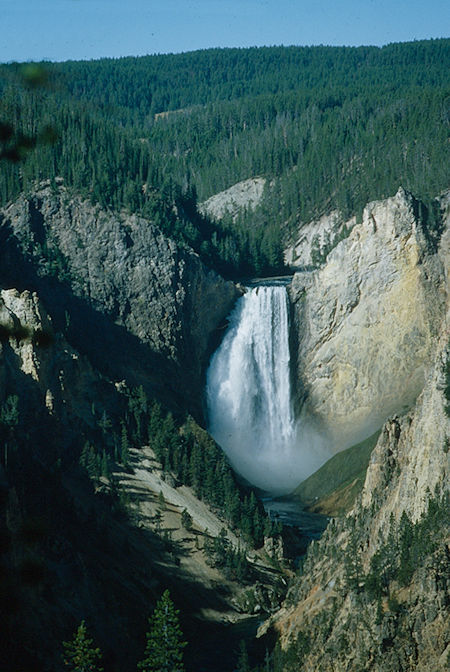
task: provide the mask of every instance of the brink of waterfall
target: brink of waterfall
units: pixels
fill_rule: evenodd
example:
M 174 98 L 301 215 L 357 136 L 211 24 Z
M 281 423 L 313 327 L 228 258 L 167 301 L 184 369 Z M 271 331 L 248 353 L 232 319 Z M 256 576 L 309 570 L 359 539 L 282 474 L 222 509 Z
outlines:
M 208 371 L 206 395 L 209 431 L 227 455 L 236 471 L 254 485 L 272 493 L 288 492 L 317 468 L 325 459 L 319 438 L 294 419 L 290 379 L 289 310 L 286 288 L 282 286 L 259 286 L 248 291 L 237 303 L 229 318 L 229 327 L 221 345 L 212 357 Z

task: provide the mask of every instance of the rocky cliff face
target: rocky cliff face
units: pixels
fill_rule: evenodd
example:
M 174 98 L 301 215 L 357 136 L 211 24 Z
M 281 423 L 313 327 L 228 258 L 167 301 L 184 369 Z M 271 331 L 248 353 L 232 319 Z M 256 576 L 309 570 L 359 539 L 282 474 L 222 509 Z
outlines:
M 344 223 L 340 214 L 337 210 L 328 215 L 324 215 L 317 220 L 308 223 L 299 230 L 295 243 L 286 248 L 284 255 L 285 264 L 294 269 L 313 267 L 320 261 L 325 259 L 329 251 L 334 248 L 339 240 L 345 237 L 346 233 L 354 226 L 356 221 L 354 217 L 350 220 Z
M 423 387 L 427 368 L 431 362 L 439 326 L 443 317 L 446 296 L 444 266 L 425 223 L 418 213 L 418 203 L 401 188 L 393 198 L 369 204 L 364 211 L 362 223 L 354 226 L 349 236 L 343 240 L 329 253 L 324 266 L 315 271 L 295 274 L 290 290 L 294 308 L 295 333 L 298 339 L 297 358 L 297 394 L 305 414 L 314 421 L 321 431 L 332 438 L 334 449 L 339 449 L 369 435 L 378 428 L 388 416 L 410 407 Z
M 98 430 L 98 424 L 104 412 L 110 418 L 123 414 L 126 404 L 126 398 L 121 392 L 121 388 L 95 370 L 87 358 L 75 350 L 68 342 L 62 333 L 55 330 L 53 321 L 41 300 L 35 292 L 8 289 L 0 291 L 0 316 L 1 332 L 0 355 L 0 407 L 11 395 L 18 398 L 18 420 L 23 430 L 31 436 L 42 436 L 44 454 L 49 445 L 44 438 L 47 431 L 52 435 L 51 425 L 56 432 L 52 437 L 57 443 L 64 435 L 64 450 L 70 451 L 73 442 L 79 448 L 84 436 Z M 54 459 L 49 453 L 43 461 Z
M 143 382 L 144 376 L 162 391 L 166 388 L 189 399 L 188 406 L 198 408 L 202 371 L 209 353 L 211 336 L 229 311 L 238 293 L 235 287 L 204 267 L 195 253 L 181 249 L 148 221 L 136 216 L 107 212 L 71 194 L 60 184 L 56 190 L 46 186 L 29 197 L 23 196 L 3 212 L 1 230 L 9 251 L 4 255 L 3 276 L 11 286 L 36 288 L 60 325 L 65 324 L 68 336 L 80 349 L 90 355 L 103 370 L 136 382 Z
M 450 418 L 446 415 L 443 391 L 443 363 L 449 356 L 447 327 L 442 334 L 435 364 L 413 410 L 403 417 L 395 417 L 386 423 L 372 456 L 362 494 L 354 509 L 346 518 L 332 521 L 322 539 L 310 549 L 301 577 L 294 582 L 285 607 L 273 621 L 283 644 L 297 664 L 296 669 L 340 672 L 346 670 L 369 670 L 378 672 L 445 671 L 450 663 L 450 636 L 449 619 L 450 531 L 448 518 L 450 458 L 448 448 L 450 437 Z M 310 642 L 306 650 L 298 648 L 299 633 Z
M 388 371 L 399 373 L 403 367 L 420 367 L 425 381 L 423 388 L 409 412 L 392 417 L 385 423 L 369 464 L 363 490 L 351 512 L 344 518 L 332 520 L 321 540 L 310 547 L 302 572 L 294 582 L 285 605 L 271 623 L 279 634 L 286 659 L 297 670 L 399 672 L 447 670 L 450 663 L 449 579 L 450 575 L 449 479 L 450 465 L 450 421 L 445 391 L 447 383 L 445 369 L 450 357 L 450 237 L 448 209 L 444 219 L 446 226 L 436 253 L 430 252 L 416 218 L 406 217 L 411 200 L 402 192 L 385 204 L 373 204 L 366 211 L 363 223 L 346 244 L 329 259 L 332 268 L 345 250 L 351 255 L 343 269 L 350 266 L 366 253 L 359 245 L 365 239 L 380 280 L 380 291 L 370 304 L 375 317 L 380 321 L 390 305 L 397 314 L 384 338 L 398 344 L 401 332 L 408 359 L 415 356 L 406 339 L 406 317 L 421 338 L 417 342 L 422 354 L 411 364 L 397 362 L 404 355 L 401 349 Z M 337 296 L 335 288 L 331 290 L 327 270 L 323 269 L 310 284 L 313 291 L 320 278 L 327 289 Z M 380 325 L 355 320 L 355 328 L 379 331 Z M 359 306 L 368 286 L 363 283 L 349 317 Z M 378 248 L 373 247 L 375 233 L 385 231 Z M 360 331 L 352 346 L 363 348 Z M 361 396 L 358 376 L 355 380 L 356 400 Z M 348 328 L 345 318 L 339 322 L 342 333 Z M 342 362 L 342 354 L 336 352 L 336 359 Z M 399 297 L 404 297 L 403 313 Z
M 240 212 L 246 208 L 252 210 L 260 203 L 263 195 L 266 179 L 261 177 L 255 177 L 238 183 L 226 190 L 212 196 L 200 205 L 200 210 L 209 216 L 216 219 L 220 219 L 227 215 L 231 215 L 235 221 Z

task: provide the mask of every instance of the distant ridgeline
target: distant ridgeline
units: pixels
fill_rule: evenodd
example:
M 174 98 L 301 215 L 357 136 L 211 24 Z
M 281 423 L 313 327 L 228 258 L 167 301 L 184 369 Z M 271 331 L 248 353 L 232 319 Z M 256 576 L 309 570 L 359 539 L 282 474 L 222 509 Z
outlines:
M 1 121 L 11 126 L 0 135 L 0 146 L 12 141 L 11 134 L 37 137 L 47 125 L 58 132 L 56 144 L 41 144 L 19 167 L 3 162 L 0 184 L 0 200 L 4 204 L 37 179 L 63 177 L 66 184 L 106 206 L 137 211 L 152 219 L 164 232 L 194 248 L 208 264 L 228 276 L 269 273 L 281 270 L 283 244 L 299 224 L 337 208 L 344 217 L 358 213 L 368 201 L 393 195 L 401 184 L 426 203 L 448 186 L 447 141 L 450 119 L 450 39 L 443 39 L 374 47 L 281 47 L 238 49 L 214 49 L 189 53 L 44 65 L 48 83 L 33 87 L 19 86 L 21 65 L 0 66 Z M 212 222 L 197 213 L 197 199 L 201 201 L 241 180 L 258 175 L 268 178 L 264 199 L 254 212 L 243 212 L 237 221 Z

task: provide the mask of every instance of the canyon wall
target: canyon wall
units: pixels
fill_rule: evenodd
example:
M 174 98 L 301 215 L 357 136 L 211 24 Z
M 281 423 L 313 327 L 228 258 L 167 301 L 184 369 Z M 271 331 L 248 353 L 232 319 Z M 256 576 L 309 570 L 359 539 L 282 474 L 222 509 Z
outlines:
M 199 410 L 203 369 L 209 355 L 214 334 L 228 313 L 238 293 L 236 287 L 205 267 L 193 251 L 181 248 L 165 236 L 149 221 L 134 215 L 106 211 L 71 193 L 60 184 L 55 189 L 45 185 L 29 196 L 23 195 L 1 213 L 0 233 L 3 243 L 2 275 L 3 286 L 37 290 L 60 328 L 65 327 L 68 339 L 108 375 L 129 380 L 133 383 L 151 383 L 156 392 L 193 410 Z
M 361 418 L 361 400 L 379 392 L 381 401 L 397 390 L 399 405 L 412 403 L 407 413 L 396 413 L 385 422 L 370 461 L 363 489 L 349 514 L 331 521 L 321 540 L 312 544 L 303 565 L 294 580 L 283 609 L 261 629 L 261 635 L 273 626 L 280 639 L 286 660 L 297 670 L 396 672 L 445 672 L 450 662 L 449 578 L 450 574 L 450 530 L 448 517 L 450 488 L 450 420 L 448 395 L 450 350 L 450 238 L 448 198 L 442 200 L 444 225 L 439 242 L 432 240 L 414 213 L 412 198 L 401 191 L 393 199 L 367 206 L 362 224 L 329 256 L 327 266 L 314 275 L 309 285 L 293 284 L 307 292 L 304 300 L 299 292 L 297 302 L 308 304 L 310 293 L 318 292 L 320 282 L 326 305 L 331 294 L 335 332 L 320 336 L 320 314 L 311 328 L 317 346 L 304 368 L 319 366 L 319 355 L 335 344 L 327 374 L 332 382 L 344 368 L 344 355 L 369 347 L 359 372 L 357 354 L 351 356 L 346 370 L 353 371 L 353 405 L 344 394 L 339 398 L 340 408 L 332 413 L 338 427 L 343 406 L 351 420 Z M 331 271 L 341 262 L 343 285 L 331 280 Z M 360 260 L 365 260 L 361 282 L 350 280 Z M 305 403 L 318 407 L 315 386 Z M 349 351 L 349 323 L 357 330 Z M 370 366 L 374 367 L 375 384 L 370 388 Z M 354 301 L 342 291 L 353 287 Z M 321 403 L 332 411 L 330 396 Z M 403 387 L 394 379 L 404 373 Z M 304 316 L 314 317 L 302 307 Z M 378 419 L 376 404 L 372 410 Z M 417 399 L 410 403 L 416 390 Z
M 450 419 L 445 410 L 444 383 L 444 363 L 450 358 L 448 320 L 440 336 L 435 362 L 413 409 L 402 417 L 396 416 L 386 423 L 371 458 L 363 491 L 354 508 L 346 517 L 331 521 L 322 539 L 311 546 L 301 574 L 294 581 L 284 607 L 271 622 L 278 634 L 285 650 L 289 651 L 299 672 L 313 669 L 334 672 L 365 670 L 380 672 L 445 671 L 450 661 L 450 622 L 448 616 L 448 604 L 450 557 L 450 531 L 448 518 L 450 471 Z M 303 649 L 298 642 L 309 643 Z
M 58 424 L 64 435 L 64 443 L 68 449 L 75 436 L 78 445 L 84 432 L 92 432 L 97 426 L 104 411 L 110 417 L 124 412 L 126 397 L 121 394 L 121 386 L 106 378 L 93 368 L 89 360 L 70 345 L 62 333 L 55 330 L 53 320 L 36 292 L 20 291 L 13 289 L 0 290 L 0 317 L 1 331 L 0 354 L 0 404 L 9 396 L 16 395 L 19 402 L 18 413 L 20 422 L 30 434 L 35 433 L 41 423 Z
M 294 321 L 297 356 L 295 379 L 298 403 L 302 411 L 331 442 L 335 451 L 366 437 L 379 428 L 387 417 L 411 407 L 424 385 L 426 372 L 431 362 L 438 332 L 443 318 L 446 295 L 444 262 L 437 252 L 436 233 L 428 224 L 416 200 L 400 188 L 395 196 L 384 201 L 370 203 L 364 211 L 361 223 L 353 226 L 348 236 L 329 253 L 323 266 L 311 272 L 299 272 L 294 275 L 290 293 L 294 308 Z

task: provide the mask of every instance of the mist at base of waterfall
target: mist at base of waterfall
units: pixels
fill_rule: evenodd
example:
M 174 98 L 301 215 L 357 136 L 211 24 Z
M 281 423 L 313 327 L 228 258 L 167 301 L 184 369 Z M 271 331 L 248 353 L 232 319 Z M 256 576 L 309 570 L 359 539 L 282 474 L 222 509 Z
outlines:
M 327 450 L 325 440 L 312 429 L 308 429 L 303 426 L 293 430 L 292 442 L 283 444 L 276 440 L 272 443 L 266 442 L 259 436 L 241 431 L 231 431 L 226 427 L 222 429 L 211 424 L 209 430 L 212 435 L 227 455 L 234 469 L 251 484 L 275 496 L 292 492 L 299 484 L 323 465 L 333 454 Z
M 289 492 L 324 463 L 331 456 L 322 437 L 306 419 L 294 420 L 290 381 L 289 313 L 286 289 L 282 286 L 259 286 L 247 292 L 237 303 L 229 318 L 230 324 L 222 343 L 212 358 L 207 374 L 206 399 L 209 431 L 227 455 L 235 470 L 252 484 L 275 495 Z

